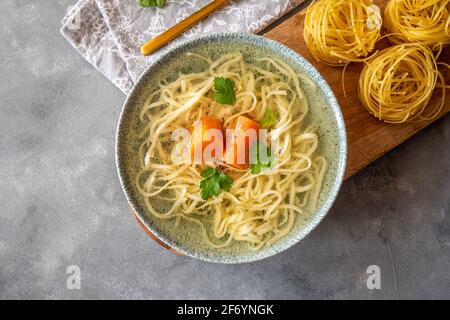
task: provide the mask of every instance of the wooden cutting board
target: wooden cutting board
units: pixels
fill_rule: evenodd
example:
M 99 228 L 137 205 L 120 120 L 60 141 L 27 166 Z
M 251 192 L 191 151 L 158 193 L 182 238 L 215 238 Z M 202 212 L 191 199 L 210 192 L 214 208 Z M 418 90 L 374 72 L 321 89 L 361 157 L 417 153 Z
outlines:
M 345 86 L 348 97 L 344 97 L 341 79 L 342 67 L 331 67 L 315 60 L 309 52 L 303 38 L 303 28 L 304 16 L 301 11 L 263 35 L 284 44 L 299 53 L 315 66 L 330 85 L 339 101 L 346 125 L 348 140 L 348 159 L 346 173 L 346 178 L 351 176 L 413 135 L 434 121 L 399 124 L 388 124 L 378 120 L 367 112 L 361 104 L 358 97 L 358 80 L 362 65 L 354 63 L 349 65 L 345 74 Z M 443 109 L 438 118 L 443 116 L 450 111 L 450 93 L 448 89 Z M 450 63 L 450 46 L 443 51 L 439 60 Z M 377 44 L 377 48 L 382 48 L 390 45 L 386 39 Z M 383 0 L 373 1 L 383 9 L 387 1 Z M 446 83 L 450 83 L 450 72 L 445 72 Z M 436 96 L 432 103 L 440 97 Z

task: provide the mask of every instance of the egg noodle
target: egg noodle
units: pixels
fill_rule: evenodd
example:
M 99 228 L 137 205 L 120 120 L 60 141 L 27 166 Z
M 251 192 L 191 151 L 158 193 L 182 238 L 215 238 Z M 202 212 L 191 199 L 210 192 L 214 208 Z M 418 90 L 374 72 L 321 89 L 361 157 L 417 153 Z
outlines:
M 208 244 L 216 248 L 229 246 L 236 241 L 247 243 L 251 249 L 257 250 L 266 245 L 270 245 L 290 232 L 299 214 L 309 214 L 315 211 L 327 166 L 327 160 L 316 153 L 319 141 L 315 126 L 303 126 L 309 106 L 301 85 L 316 86 L 307 78 L 299 75 L 283 61 L 270 57 L 260 59 L 253 63 L 246 62 L 242 54 L 238 52 L 224 55 L 215 60 L 195 54 L 190 55 L 202 60 L 209 66 L 202 72 L 191 74 L 181 74 L 177 80 L 160 83 L 160 88 L 148 97 L 139 115 L 144 128 L 139 133 L 143 141 L 140 147 L 141 170 L 135 178 L 135 183 L 150 213 L 160 219 L 176 219 L 176 227 L 182 219 L 199 225 Z M 254 174 L 249 170 L 239 169 L 220 161 L 207 166 L 219 168 L 233 179 L 231 189 L 207 200 L 202 199 L 200 185 L 205 164 L 174 163 L 173 158 L 174 143 L 172 133 L 180 128 L 188 128 L 192 123 L 205 117 L 212 117 L 222 120 L 226 128 L 239 116 L 245 115 L 259 122 L 269 107 L 277 114 L 275 126 L 267 132 L 271 141 L 277 141 L 276 148 L 272 148 L 275 160 L 270 169 Z M 227 77 L 235 82 L 236 102 L 233 106 L 218 104 L 212 97 L 214 77 Z
M 378 6 L 372 4 L 371 0 L 317 0 L 312 3 L 306 11 L 304 26 L 304 39 L 307 46 L 313 56 L 318 60 L 333 66 L 345 65 L 350 62 L 361 61 L 365 58 L 373 51 L 376 41 L 380 38 L 381 21 L 381 17 Z
M 363 105 L 372 115 L 389 123 L 400 123 L 411 120 L 430 120 L 437 116 L 445 103 L 446 89 L 444 78 L 438 70 L 438 64 L 448 65 L 438 62 L 431 49 L 425 45 L 416 43 L 397 45 L 383 50 L 367 62 L 360 75 L 359 82 L 359 96 Z M 438 81 L 442 91 L 441 97 L 438 102 L 428 105 Z
M 396 44 L 408 42 L 421 42 L 434 48 L 435 50 L 450 43 L 450 0 L 390 0 L 386 6 L 384 14 L 384 24 L 390 33 L 389 39 Z

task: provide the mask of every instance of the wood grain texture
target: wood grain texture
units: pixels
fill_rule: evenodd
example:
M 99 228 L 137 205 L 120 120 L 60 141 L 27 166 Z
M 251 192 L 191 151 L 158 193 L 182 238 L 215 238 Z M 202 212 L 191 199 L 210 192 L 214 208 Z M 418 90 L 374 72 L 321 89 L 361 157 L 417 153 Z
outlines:
M 304 57 L 316 67 L 332 88 L 340 104 L 343 113 L 347 131 L 348 143 L 348 159 L 346 173 L 346 178 L 351 176 L 413 135 L 450 111 L 450 95 L 448 91 L 443 110 L 437 118 L 432 121 L 426 121 L 402 124 L 388 124 L 378 120 L 367 112 L 361 104 L 358 97 L 358 80 L 362 67 L 362 63 L 353 63 L 348 66 L 345 75 L 345 86 L 347 97 L 344 96 L 341 79 L 343 68 L 329 66 L 315 60 L 308 50 L 303 38 L 303 27 L 304 17 L 303 13 L 299 12 L 263 35 L 289 47 Z M 450 62 L 450 46 L 442 52 L 440 61 Z M 387 40 L 382 40 L 377 45 L 377 50 L 390 45 Z M 383 9 L 386 1 L 374 1 Z M 446 81 L 450 84 L 450 77 L 449 72 L 445 72 Z M 430 104 L 440 98 L 436 95 Z

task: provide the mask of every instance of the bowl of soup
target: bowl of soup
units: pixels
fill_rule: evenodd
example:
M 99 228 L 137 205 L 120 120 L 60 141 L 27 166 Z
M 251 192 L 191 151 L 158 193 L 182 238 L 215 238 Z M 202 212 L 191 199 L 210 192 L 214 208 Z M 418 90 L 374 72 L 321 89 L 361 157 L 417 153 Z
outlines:
M 346 133 L 342 114 L 338 102 L 328 84 L 314 67 L 297 53 L 277 42 L 256 35 L 224 33 L 203 37 L 182 44 L 161 57 L 147 69 L 131 91 L 123 107 L 117 131 L 116 154 L 118 172 L 125 195 L 140 224 L 161 243 L 182 254 L 216 263 L 239 263 L 255 261 L 272 256 L 296 244 L 313 230 L 325 216 L 335 200 L 343 180 L 347 154 Z

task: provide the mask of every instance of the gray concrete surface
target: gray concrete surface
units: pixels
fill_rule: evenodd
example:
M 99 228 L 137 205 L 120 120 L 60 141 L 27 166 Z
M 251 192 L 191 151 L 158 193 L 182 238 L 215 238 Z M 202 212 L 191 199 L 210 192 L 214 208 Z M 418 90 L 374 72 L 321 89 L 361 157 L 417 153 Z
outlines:
M 0 299 L 25 298 L 65 299 L 204 298 L 267 299 L 301 298 L 370 299 L 405 298 L 450 298 L 450 158 L 450 116 L 445 117 L 364 170 L 346 182 L 334 207 L 320 226 L 306 239 L 289 250 L 265 261 L 243 265 L 215 265 L 184 257 L 178 257 L 162 249 L 145 235 L 131 216 L 116 175 L 114 160 L 114 134 L 124 95 L 83 60 L 58 33 L 60 19 L 72 0 L 43 1 L 1 0 L 0 5 L 1 18 L 0 36 Z M 368 290 L 366 286 L 366 268 L 373 263 L 381 267 L 381 290 Z M 81 266 L 81 290 L 67 290 L 66 285 L 66 268 L 70 265 Z

